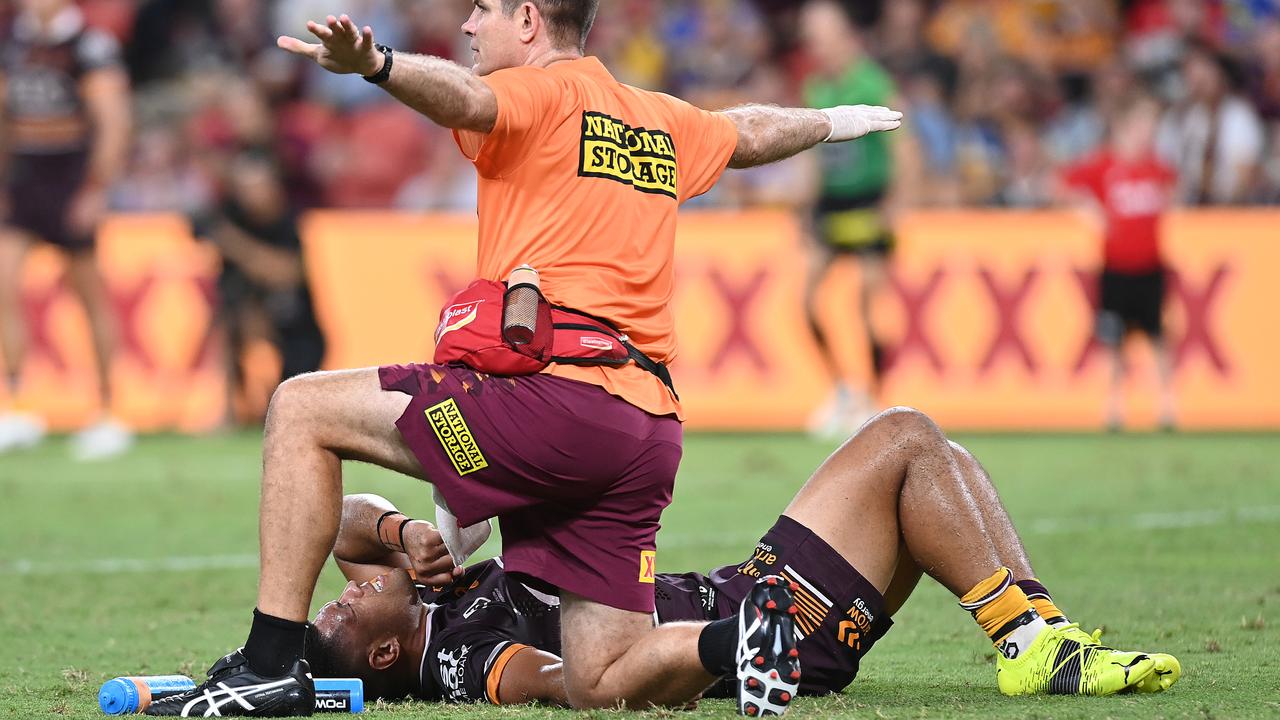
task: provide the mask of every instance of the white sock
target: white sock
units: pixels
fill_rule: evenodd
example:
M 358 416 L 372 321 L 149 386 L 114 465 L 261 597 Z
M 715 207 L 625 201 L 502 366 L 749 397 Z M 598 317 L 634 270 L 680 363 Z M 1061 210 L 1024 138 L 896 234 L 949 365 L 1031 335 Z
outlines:
M 1007 636 L 997 645 L 997 649 L 1008 659 L 1014 659 L 1033 644 L 1039 634 L 1048 628 L 1048 624 L 1036 614 L 1034 619 L 1024 625 L 1020 626 Z

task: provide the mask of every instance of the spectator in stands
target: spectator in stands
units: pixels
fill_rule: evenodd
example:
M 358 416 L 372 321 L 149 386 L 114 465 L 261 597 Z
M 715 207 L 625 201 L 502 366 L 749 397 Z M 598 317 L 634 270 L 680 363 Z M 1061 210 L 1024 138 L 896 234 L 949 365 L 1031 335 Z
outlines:
M 242 361 L 245 352 L 256 340 L 273 343 L 281 358 L 280 380 L 320 368 L 325 349 L 325 340 L 316 320 L 305 272 L 296 215 L 290 206 L 274 160 L 259 152 L 243 151 L 229 164 L 226 180 L 226 199 L 214 217 L 196 219 L 196 234 L 214 243 L 224 263 L 219 279 L 220 307 L 218 317 L 227 337 L 229 393 L 232 397 L 246 390 Z M 250 407 L 265 407 L 265 398 L 248 398 Z M 229 412 L 235 404 L 228 402 Z
M 1161 155 L 1179 171 L 1179 200 L 1190 205 L 1235 204 L 1250 201 L 1256 189 L 1265 140 L 1263 126 L 1254 108 L 1235 91 L 1237 78 L 1234 63 L 1224 55 L 1204 44 L 1192 44 L 1183 61 L 1183 74 L 1187 95 L 1184 103 L 1167 114 L 1161 126 L 1158 143 Z
M 60 247 L 67 256 L 69 285 L 84 306 L 91 329 L 100 401 L 99 416 L 73 438 L 72 453 L 80 459 L 97 459 L 122 454 L 132 443 L 132 433 L 112 417 L 110 369 L 115 347 L 116 327 L 111 301 L 95 259 L 96 231 L 107 210 L 110 190 L 127 163 L 131 129 L 128 81 L 115 38 L 87 28 L 81 12 L 72 0 L 23 0 L 11 34 L 0 47 L 0 180 L 5 192 L 0 193 L 0 332 L 10 398 L 17 396 L 27 337 L 20 300 L 20 275 L 26 251 L 37 241 Z M 44 435 L 44 423 L 31 414 L 10 411 L 0 415 L 0 450 L 35 444 Z
M 1113 128 L 1110 145 L 1065 171 L 1064 197 L 1088 211 L 1104 234 L 1103 269 L 1100 281 L 1100 309 L 1096 333 L 1111 355 L 1112 377 L 1107 408 L 1107 426 L 1115 431 L 1123 427 L 1123 387 L 1126 374 L 1122 343 L 1129 332 L 1136 331 L 1147 335 L 1155 353 L 1159 382 L 1161 427 L 1172 428 L 1175 420 L 1172 358 L 1163 334 L 1162 309 L 1165 292 L 1165 271 L 1160 251 L 1159 228 L 1160 218 L 1170 206 L 1175 177 L 1173 170 L 1160 161 L 1154 152 L 1154 135 L 1159 116 L 1159 105 L 1151 97 L 1139 96 L 1131 100 Z

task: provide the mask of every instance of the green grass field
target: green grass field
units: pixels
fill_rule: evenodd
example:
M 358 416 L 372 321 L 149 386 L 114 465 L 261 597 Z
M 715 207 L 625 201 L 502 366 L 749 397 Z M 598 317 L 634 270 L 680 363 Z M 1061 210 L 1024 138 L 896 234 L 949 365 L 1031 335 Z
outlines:
M 1163 696 L 1003 699 L 994 688 L 993 649 L 949 595 L 926 580 L 898 617 L 896 627 L 868 657 L 859 678 L 843 695 L 797 702 L 794 717 L 929 718 L 1280 717 L 1280 435 L 1067 436 L 960 436 L 990 468 L 1043 578 L 1066 612 L 1087 628 L 1103 625 L 1113 645 L 1173 652 L 1186 669 L 1181 683 Z M 95 466 L 73 464 L 60 440 L 0 462 L 0 718 L 99 717 L 95 693 L 102 680 L 121 674 L 203 673 L 210 662 L 243 642 L 256 590 L 257 435 L 212 438 L 149 437 L 126 459 Z M 830 446 L 797 436 L 692 435 L 688 439 L 676 497 L 659 538 L 659 570 L 701 569 L 741 560 Z M 410 511 L 426 514 L 430 497 L 422 485 L 366 466 L 348 466 L 347 489 L 382 492 Z M 570 717 L 571 713 L 543 708 L 461 708 L 402 703 L 374 708 L 380 717 Z M 731 717 L 729 702 L 704 702 L 690 717 Z M 338 573 L 330 567 L 322 578 L 319 595 L 328 600 L 341 587 Z

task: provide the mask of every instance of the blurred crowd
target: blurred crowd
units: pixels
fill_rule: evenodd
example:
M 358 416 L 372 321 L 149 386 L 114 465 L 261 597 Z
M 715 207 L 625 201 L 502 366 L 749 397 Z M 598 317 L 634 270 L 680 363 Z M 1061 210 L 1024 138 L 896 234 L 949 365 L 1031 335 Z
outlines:
M 849 0 L 859 27 L 848 40 L 892 78 L 895 102 L 908 112 L 908 130 L 895 141 L 895 206 L 1039 206 L 1051 203 L 1057 170 L 1100 145 L 1117 108 L 1137 90 L 1155 94 L 1167 107 L 1159 134 L 1160 153 L 1180 172 L 1179 201 L 1185 204 L 1280 203 L 1280 0 Z M 448 136 L 373 86 L 332 75 L 274 48 L 277 34 L 305 35 L 305 20 L 346 11 L 393 47 L 469 62 L 466 41 L 459 30 L 471 3 L 461 0 L 82 0 L 89 23 L 120 38 L 134 89 L 136 140 L 127 177 L 113 190 L 112 207 L 124 211 L 179 210 L 196 213 L 218 203 L 226 165 L 242 150 L 267 150 L 276 158 L 294 207 L 396 207 L 414 210 L 472 210 L 475 190 L 469 169 Z M 665 90 L 712 109 L 749 101 L 800 105 L 806 80 L 822 63 L 798 22 L 800 1 L 784 0 L 604 0 L 590 47 L 622 81 Z M 705 203 L 725 206 L 802 204 L 812 200 L 815 184 L 803 160 L 732 176 Z M 0 0 L 0 24 L 13 21 L 13 0 Z

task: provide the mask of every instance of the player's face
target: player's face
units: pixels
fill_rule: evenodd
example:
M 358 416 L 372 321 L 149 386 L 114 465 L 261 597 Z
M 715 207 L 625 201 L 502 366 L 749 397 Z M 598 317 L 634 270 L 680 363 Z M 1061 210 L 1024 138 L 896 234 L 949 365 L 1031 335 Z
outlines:
M 523 45 L 520 39 L 519 11 L 507 17 L 502 8 L 502 0 L 475 0 L 472 13 L 461 29 L 471 40 L 470 46 L 473 54 L 473 71 L 481 77 L 497 70 L 521 65 L 519 55 Z
M 365 648 L 377 641 L 392 635 L 400 637 L 412 626 L 414 614 L 421 601 L 407 572 L 395 571 L 377 577 L 364 583 L 349 582 L 337 600 L 329 602 L 320 609 L 313 622 L 317 631 L 339 643 L 342 647 Z
M 799 32 L 801 41 L 806 50 L 810 54 L 823 66 L 825 72 L 839 72 L 846 69 L 839 65 L 826 65 L 836 62 L 845 55 L 843 49 L 854 40 L 854 31 L 842 9 L 834 2 L 827 0 L 813 0 L 804 6 L 800 16 Z

